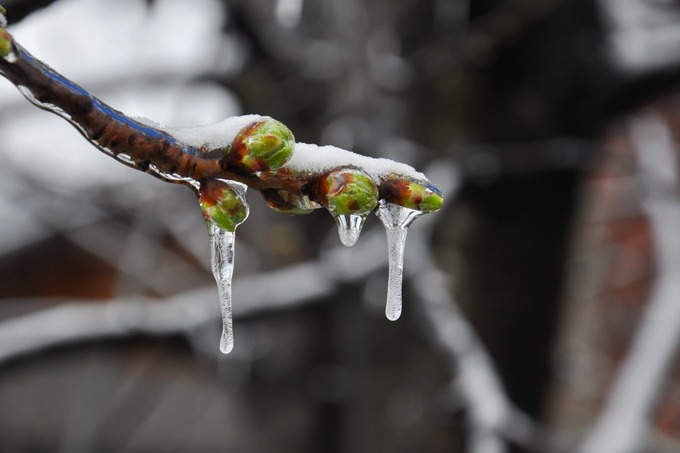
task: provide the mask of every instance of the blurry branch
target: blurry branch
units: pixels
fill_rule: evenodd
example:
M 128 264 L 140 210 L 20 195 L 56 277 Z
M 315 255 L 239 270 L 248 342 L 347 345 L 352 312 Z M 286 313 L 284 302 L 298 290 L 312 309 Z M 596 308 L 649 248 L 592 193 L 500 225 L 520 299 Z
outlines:
M 63 303 L 55 307 L 0 322 L 0 363 L 28 354 L 59 346 L 87 341 L 115 338 L 124 338 L 134 335 L 169 335 L 186 333 L 220 317 L 219 308 L 215 302 L 217 298 L 215 286 L 211 285 L 182 293 L 161 300 L 152 298 L 120 298 L 104 303 L 100 301 L 82 301 L 75 303 Z M 312 300 L 316 300 L 332 291 L 332 283 L 319 276 L 319 268 L 312 262 L 265 274 L 261 274 L 236 280 L 234 289 L 240 303 L 233 308 L 235 316 L 245 316 L 264 311 L 292 308 Z M 293 290 L 284 292 L 271 290 L 292 281 L 304 280 L 318 276 L 305 285 L 296 285 Z M 57 300 L 45 300 L 45 302 L 57 302 Z
M 182 293 L 164 299 L 148 298 L 118 298 L 106 303 L 97 301 L 70 303 L 0 322 L 0 364 L 22 355 L 61 345 L 106 338 L 121 338 L 136 334 L 157 335 L 183 334 L 220 317 L 215 287 L 211 286 Z M 276 271 L 238 278 L 234 282 L 234 298 L 240 302 L 233 307 L 235 317 L 252 315 L 263 312 L 290 309 L 302 304 L 321 299 L 333 293 L 340 283 L 359 280 L 369 273 L 386 265 L 384 242 L 375 230 L 366 235 L 361 248 L 353 249 L 339 248 L 329 252 L 321 263 L 315 261 L 292 266 Z M 304 281 L 305 285 L 290 285 L 290 281 Z M 286 291 L 275 290 L 282 287 L 291 287 Z
M 657 259 L 658 275 L 629 352 L 616 377 L 601 414 L 579 451 L 583 453 L 634 453 L 647 450 L 651 416 L 672 366 L 677 357 L 680 340 L 680 304 L 677 299 L 680 292 L 680 203 L 677 152 L 668 129 L 661 119 L 647 116 L 638 119 L 631 125 L 631 134 L 639 164 L 643 207 L 647 212 L 653 234 L 655 254 Z
M 506 451 L 506 440 L 512 441 L 531 451 L 545 451 L 545 436 L 532 420 L 516 408 L 508 399 L 490 357 L 476 333 L 461 313 L 451 291 L 452 283 L 449 276 L 438 268 L 428 244 L 434 222 L 428 221 L 410 234 L 408 261 L 405 269 L 409 280 L 417 292 L 418 303 L 414 306 L 421 311 L 423 320 L 426 324 L 423 330 L 430 333 L 429 338 L 444 357 L 446 364 L 453 378 L 452 387 L 464 402 L 468 413 L 468 442 L 467 451 L 471 453 L 500 453 Z M 440 162 L 440 169 L 447 167 Z
M 422 311 L 424 319 L 432 333 L 431 339 L 445 356 L 447 365 L 454 378 L 452 386 L 456 393 L 463 400 L 468 411 L 468 452 L 473 453 L 498 453 L 506 451 L 504 440 L 509 440 L 523 446 L 529 451 L 544 452 L 545 439 L 532 420 L 522 413 L 508 401 L 491 359 L 474 331 L 462 316 L 448 290 L 449 284 L 447 275 L 428 264 L 423 263 L 423 267 L 411 280 L 419 294 L 421 304 L 417 307 Z
M 426 216 L 418 226 L 410 229 L 411 239 L 408 246 L 407 278 L 417 290 L 418 307 L 422 309 L 433 346 L 443 355 L 453 379 L 453 386 L 464 401 L 468 412 L 472 436 L 469 452 L 505 452 L 505 440 L 510 440 L 535 451 L 540 451 L 540 436 L 532 422 L 508 401 L 489 357 L 479 339 L 458 310 L 448 288 L 448 277 L 437 268 L 428 250 L 428 243 L 436 216 Z M 24 355 L 61 345 L 107 338 L 121 338 L 136 334 L 157 335 L 186 334 L 220 317 L 213 285 L 162 299 L 142 298 L 120 298 L 104 303 L 96 301 L 63 304 L 55 307 L 0 322 L 0 364 Z M 362 280 L 370 273 L 385 267 L 387 260 L 384 250 L 385 242 L 381 231 L 374 229 L 366 232 L 359 247 L 349 249 L 344 247 L 331 249 L 323 254 L 320 260 L 299 264 L 275 271 L 238 278 L 234 281 L 235 317 L 241 317 L 271 311 L 288 310 L 307 303 L 322 301 L 345 283 Z M 450 163 L 439 162 L 434 168 L 446 169 L 451 183 L 453 171 Z M 290 285 L 291 280 L 305 284 Z M 288 291 L 273 290 L 286 286 Z

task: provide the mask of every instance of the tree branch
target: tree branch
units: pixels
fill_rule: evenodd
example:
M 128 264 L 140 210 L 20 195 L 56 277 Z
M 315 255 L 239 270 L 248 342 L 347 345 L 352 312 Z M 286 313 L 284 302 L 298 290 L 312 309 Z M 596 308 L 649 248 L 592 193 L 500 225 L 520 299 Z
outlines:
M 676 357 L 680 344 L 680 305 L 677 300 L 680 265 L 680 198 L 678 194 L 677 151 L 667 128 L 659 118 L 644 117 L 636 120 L 631 127 L 631 134 L 640 167 L 643 206 L 648 215 L 654 237 L 654 246 L 659 272 L 630 350 L 618 373 L 600 416 L 579 451 L 583 453 L 633 453 L 647 450 L 651 415 Z
M 19 45 L 5 29 L 0 28 L 0 73 L 16 86 L 23 95 L 37 106 L 65 118 L 87 139 L 102 151 L 131 167 L 148 173 L 167 182 L 184 184 L 193 187 L 203 195 L 214 190 L 203 190 L 202 182 L 217 178 L 241 183 L 263 193 L 270 207 L 295 214 L 297 208 L 327 207 L 335 214 L 367 214 L 376 206 L 379 199 L 426 212 L 437 211 L 441 205 L 441 193 L 426 177 L 406 165 L 383 159 L 373 159 L 333 147 L 319 148 L 313 145 L 295 144 L 292 134 L 285 126 L 271 119 L 253 115 L 228 119 L 216 125 L 193 129 L 165 128 L 145 120 L 131 118 L 109 106 L 37 59 Z M 334 202 L 336 196 L 331 187 L 338 182 L 342 185 L 369 185 L 371 189 L 337 206 Z M 280 194 L 279 189 L 298 198 L 292 199 Z

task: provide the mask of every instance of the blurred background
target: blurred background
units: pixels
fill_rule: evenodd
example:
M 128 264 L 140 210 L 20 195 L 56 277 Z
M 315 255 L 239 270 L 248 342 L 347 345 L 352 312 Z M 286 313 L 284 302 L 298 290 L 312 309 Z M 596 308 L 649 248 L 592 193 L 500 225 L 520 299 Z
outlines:
M 217 291 L 210 271 L 208 235 L 193 193 L 127 168 L 93 148 L 64 120 L 33 107 L 3 78 L 0 86 L 0 452 L 530 452 L 676 452 L 680 450 L 680 385 L 677 355 L 680 336 L 680 200 L 677 157 L 680 134 L 680 2 L 673 0 L 156 0 L 3 0 L 12 35 L 30 52 L 120 111 L 170 125 L 192 126 L 246 113 L 269 115 L 289 125 L 299 142 L 328 144 L 405 162 L 426 173 L 446 194 L 444 210 L 415 221 L 407 241 L 403 316 L 395 323 L 384 319 L 388 251 L 381 224 L 372 216 L 357 246 L 342 248 L 332 220 L 324 211 L 293 218 L 269 211 L 257 193 L 248 193 L 252 214 L 237 232 L 235 283 L 235 350 L 226 357 L 218 351 L 220 324 Z

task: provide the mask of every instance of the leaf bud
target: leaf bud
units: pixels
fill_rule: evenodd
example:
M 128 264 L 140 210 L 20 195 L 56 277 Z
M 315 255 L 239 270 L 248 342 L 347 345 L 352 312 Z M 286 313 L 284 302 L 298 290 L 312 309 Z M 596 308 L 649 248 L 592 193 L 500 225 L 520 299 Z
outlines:
M 248 217 L 249 211 L 244 195 L 244 191 L 239 188 L 235 182 L 233 185 L 221 180 L 216 179 L 202 180 L 199 189 L 199 204 L 207 223 L 211 222 L 223 229 L 227 231 L 234 232 L 237 226 L 243 222 Z
M 226 164 L 231 170 L 243 174 L 255 174 L 264 179 L 272 176 L 290 157 L 294 150 L 294 137 L 291 131 L 282 123 L 270 118 L 266 118 L 244 128 L 238 133 L 227 151 Z

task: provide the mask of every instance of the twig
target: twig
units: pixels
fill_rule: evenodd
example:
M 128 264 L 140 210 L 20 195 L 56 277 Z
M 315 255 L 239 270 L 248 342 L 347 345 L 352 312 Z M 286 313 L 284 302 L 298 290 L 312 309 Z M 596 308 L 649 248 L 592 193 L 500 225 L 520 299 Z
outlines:
M 678 180 L 676 150 L 667 128 L 659 118 L 647 116 L 635 120 L 631 128 L 631 136 L 640 166 L 643 206 L 647 213 L 653 233 L 655 254 L 657 258 L 658 276 L 639 325 L 631 348 L 617 375 L 600 416 L 579 450 L 582 453 L 635 453 L 646 450 L 646 443 L 649 434 L 651 414 L 658 400 L 680 345 L 680 287 L 678 283 L 680 268 L 680 198 L 678 194 Z
M 305 197 L 319 205 L 331 208 L 335 195 L 332 191 L 335 182 L 328 177 L 338 171 L 351 172 L 340 176 L 347 185 L 370 185 L 370 195 L 361 195 L 354 190 L 351 201 L 340 214 L 368 214 L 380 199 L 408 207 L 415 201 L 418 209 L 428 212 L 436 211 L 441 204 L 437 189 L 425 177 L 408 166 L 384 159 L 380 161 L 337 148 L 320 150 L 314 145 L 295 144 L 292 134 L 285 126 L 273 120 L 254 115 L 232 119 L 219 138 L 207 137 L 206 128 L 200 133 L 195 129 L 164 128 L 149 121 L 129 117 L 106 104 L 76 84 L 52 69 L 23 49 L 4 28 L 0 28 L 0 74 L 13 83 L 26 98 L 38 107 L 58 115 L 65 119 L 96 147 L 124 164 L 170 183 L 184 184 L 199 190 L 202 196 L 208 194 L 211 204 L 214 189 L 204 190 L 203 182 L 220 178 L 238 182 L 263 193 L 271 207 L 281 201 L 280 194 L 271 193 L 280 190 L 299 197 Z M 404 196 L 404 190 L 412 190 L 411 183 L 419 186 L 416 199 Z M 436 206 L 430 202 L 437 198 Z
M 187 332 L 220 317 L 215 288 L 211 285 L 160 300 L 142 297 L 120 298 L 104 303 L 100 301 L 82 301 L 75 303 L 63 303 L 55 307 L 0 322 L 0 364 L 17 357 L 62 345 L 107 338 L 123 338 L 134 334 L 169 335 Z M 297 285 L 294 291 L 270 291 L 282 283 L 312 277 L 319 277 L 319 267 L 311 263 L 291 267 L 278 271 L 236 280 L 234 291 L 239 300 L 234 311 L 235 316 L 247 316 L 261 311 L 287 309 L 320 298 L 333 290 L 332 283 L 323 278 L 315 278 L 305 285 Z

